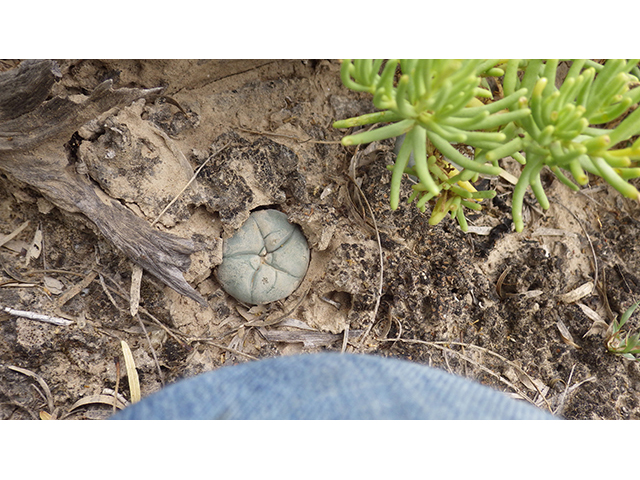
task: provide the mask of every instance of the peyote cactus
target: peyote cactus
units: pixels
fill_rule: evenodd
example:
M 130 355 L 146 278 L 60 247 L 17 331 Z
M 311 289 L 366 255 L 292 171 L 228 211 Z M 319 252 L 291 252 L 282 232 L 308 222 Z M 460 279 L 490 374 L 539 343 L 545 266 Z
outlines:
M 272 209 L 255 211 L 236 233 L 224 242 L 222 264 L 218 267 L 217 276 L 225 291 L 240 301 L 250 304 L 260 304 L 269 303 L 287 297 L 299 286 L 306 273 L 310 258 L 310 251 L 306 240 L 299 227 L 290 223 L 284 213 Z

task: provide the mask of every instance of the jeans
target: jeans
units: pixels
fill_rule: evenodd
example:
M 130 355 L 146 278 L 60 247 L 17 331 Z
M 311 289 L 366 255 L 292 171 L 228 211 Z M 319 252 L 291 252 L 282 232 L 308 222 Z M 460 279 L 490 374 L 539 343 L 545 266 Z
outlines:
M 173 384 L 114 415 L 114 419 L 554 419 L 552 415 L 522 401 L 512 399 L 493 389 L 437 369 L 402 360 L 365 355 L 322 353 L 271 358 L 218 369 Z

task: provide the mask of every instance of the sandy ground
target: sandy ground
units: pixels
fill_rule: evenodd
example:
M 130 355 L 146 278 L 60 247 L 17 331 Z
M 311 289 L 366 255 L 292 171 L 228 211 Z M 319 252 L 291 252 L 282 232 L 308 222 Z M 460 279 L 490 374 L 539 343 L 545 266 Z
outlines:
M 607 353 L 603 332 L 592 328 L 597 317 L 609 323 L 607 308 L 619 316 L 640 294 L 638 251 L 639 208 L 596 179 L 579 195 L 569 191 L 550 175 L 543 177 L 552 207 L 542 213 L 532 196 L 527 196 L 527 227 L 518 235 L 511 228 L 510 199 L 513 186 L 503 179 L 490 180 L 499 195 L 469 221 L 481 233 L 462 233 L 449 218 L 433 228 L 415 206 L 403 204 L 393 213 L 388 205 L 389 164 L 393 162 L 392 143 L 382 142 L 356 150 L 338 144 L 343 133 L 330 127 L 333 121 L 373 110 L 368 96 L 347 91 L 339 82 L 339 61 L 59 61 L 63 75 L 56 91 L 84 95 L 106 78 L 114 78 L 116 86 L 165 87 L 168 99 L 137 103 L 104 115 L 78 132 L 70 158 L 106 192 L 152 223 L 177 194 L 179 199 L 160 218 L 156 228 L 198 241 L 205 248 L 193 255 L 186 279 L 208 301 L 206 307 L 180 295 L 145 273 L 142 281 L 140 314 L 133 318 L 128 310 L 132 263 L 101 237 L 86 219 L 59 210 L 33 190 L 0 173 L 0 234 L 11 234 L 26 221 L 30 222 L 14 240 L 0 248 L 0 306 L 67 317 L 75 322 L 72 326 L 56 326 L 9 315 L 0 315 L 0 418 L 38 418 L 45 412 L 57 418 L 107 418 L 113 409 L 95 397 L 117 387 L 126 400 L 131 399 L 120 341 L 129 344 L 138 370 L 143 398 L 175 380 L 225 366 L 272 356 L 327 350 L 342 350 L 408 359 L 478 380 L 569 419 L 640 419 L 640 371 L 638 363 Z M 214 272 L 221 260 L 222 239 L 231 235 L 255 208 L 276 207 L 302 228 L 312 250 L 308 274 L 296 292 L 284 300 L 257 307 L 243 305 L 222 291 Z M 38 230 L 42 235 L 42 255 L 27 262 L 25 253 Z M 8 366 L 29 370 L 48 386 L 49 395 L 36 378 Z M 518 164 L 505 162 L 504 167 L 517 174 Z M 200 166 L 197 180 L 180 193 Z M 411 185 L 405 180 L 402 194 L 407 198 Z M 640 328 L 634 315 L 629 328 Z

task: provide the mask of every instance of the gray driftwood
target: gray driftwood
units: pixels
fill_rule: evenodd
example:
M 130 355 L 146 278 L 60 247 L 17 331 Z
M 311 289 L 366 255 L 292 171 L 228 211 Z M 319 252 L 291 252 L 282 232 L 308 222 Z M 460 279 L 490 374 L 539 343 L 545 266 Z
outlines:
M 67 211 L 82 214 L 91 220 L 108 240 L 144 269 L 178 292 L 206 305 L 206 301 L 184 280 L 182 273 L 190 267 L 190 255 L 197 249 L 193 242 L 155 229 L 117 201 L 111 198 L 84 176 L 78 174 L 69 162 L 64 145 L 83 124 L 112 108 L 126 106 L 139 99 L 157 96 L 163 89 L 141 89 L 127 88 L 113 89 L 111 80 L 103 82 L 87 97 L 64 98 L 59 96 L 46 100 L 60 71 L 54 61 L 23 61 L 18 68 L 0 74 L 0 169 L 15 179 L 34 187 L 57 206 Z

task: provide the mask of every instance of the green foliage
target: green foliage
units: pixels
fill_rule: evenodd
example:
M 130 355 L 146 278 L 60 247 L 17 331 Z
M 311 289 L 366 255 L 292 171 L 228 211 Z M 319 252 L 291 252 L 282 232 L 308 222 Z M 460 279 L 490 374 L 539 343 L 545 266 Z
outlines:
M 546 165 L 562 183 L 575 190 L 588 182 L 587 172 L 601 177 L 628 198 L 640 199 L 640 193 L 627 180 L 640 177 L 640 139 L 629 145 L 629 140 L 640 133 L 640 107 L 611 129 L 600 127 L 622 117 L 640 102 L 639 76 L 638 60 L 609 60 L 603 65 L 583 60 L 574 60 L 562 85 L 556 87 L 557 60 L 344 60 L 340 74 L 344 85 L 355 91 L 370 92 L 378 112 L 335 122 L 334 128 L 347 128 L 372 124 L 387 124 L 369 131 L 345 136 L 341 142 L 345 145 L 355 145 L 406 135 L 392 170 L 390 193 L 391 209 L 399 206 L 401 182 L 404 172 L 419 178 L 409 202 L 416 200 L 418 208 L 425 211 L 427 201 L 435 202 L 429 223 L 436 224 L 449 213 L 457 219 L 462 229 L 468 229 L 462 208 L 481 209 L 477 201 L 496 195 L 493 191 L 477 192 L 472 184 L 480 175 L 493 176 L 501 174 L 500 159 L 510 155 L 524 166 L 513 194 L 512 213 L 516 231 L 523 231 L 522 206 L 526 189 L 530 186 L 541 206 L 546 209 L 550 206 L 541 184 L 540 173 Z M 491 76 L 503 77 L 504 98 L 494 101 L 486 79 Z M 451 144 L 463 144 L 473 147 L 474 157 L 469 159 Z
M 620 355 L 631 360 L 640 360 L 640 333 L 631 334 L 629 331 L 623 338 L 620 332 L 623 326 L 624 326 L 640 303 L 640 300 L 627 309 L 619 321 L 614 320 L 610 328 L 607 341 L 607 347 L 609 352 Z

